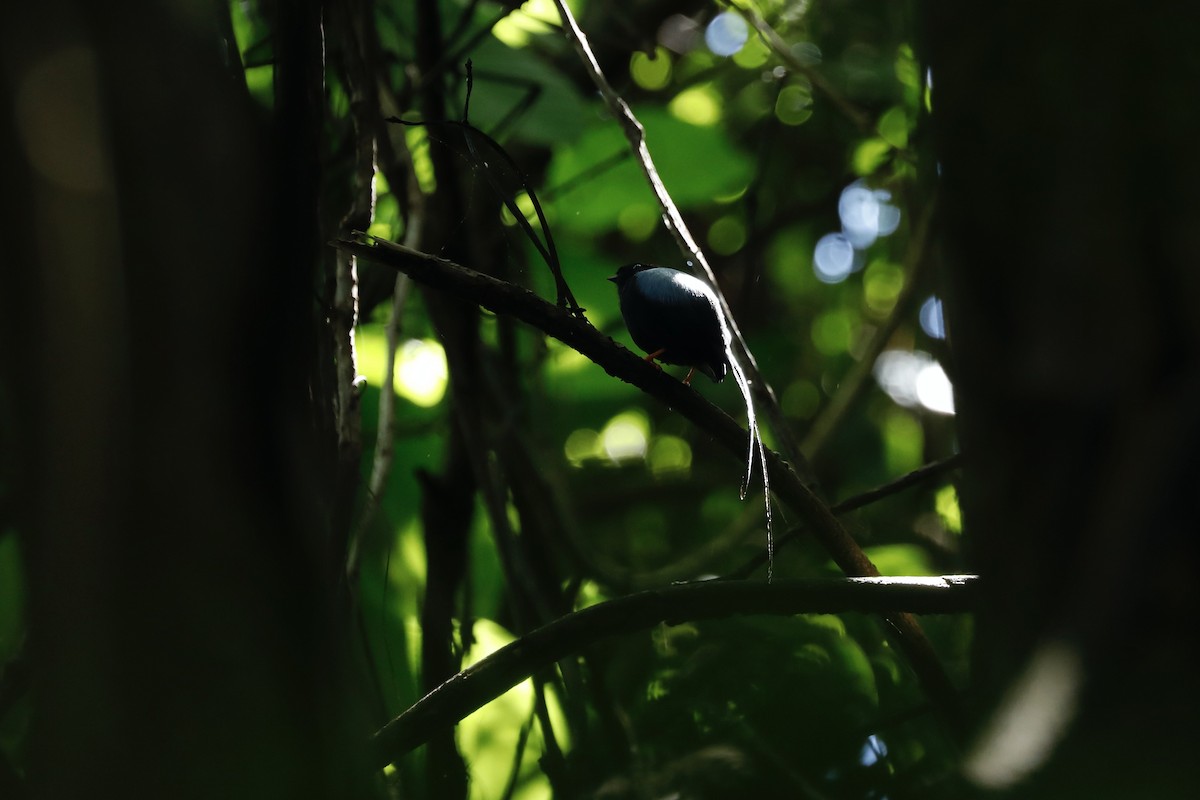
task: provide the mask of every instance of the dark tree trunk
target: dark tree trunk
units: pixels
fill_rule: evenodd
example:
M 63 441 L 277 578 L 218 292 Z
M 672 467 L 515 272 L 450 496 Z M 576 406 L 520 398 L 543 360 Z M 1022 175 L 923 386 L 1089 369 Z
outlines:
M 1186 736 L 1200 720 L 1194 692 L 1179 692 L 1195 673 L 1197 615 L 1195 482 L 1200 473 L 1200 317 L 1194 304 L 1200 295 L 1200 193 L 1200 119 L 1191 100 L 1200 81 L 1195 9 L 1168 3 L 1128 6 L 1074 2 L 1036 5 L 934 3 L 925 16 L 942 199 L 941 223 L 952 290 L 947 302 L 962 442 L 970 464 L 963 481 L 964 513 L 991 599 L 979 616 L 975 670 L 990 702 L 1019 674 L 1035 674 L 1031 654 L 1069 653 L 1062 676 L 1082 667 L 1054 698 L 1063 711 L 1078 688 L 1083 706 L 1052 766 L 1023 796 L 1174 797 L 1193 783 Z M 1027 718 L 1027 737 L 1039 726 Z
M 190 18 L 170 3 L 140 2 L 46 24 L 45 8 L 13 7 L 6 39 L 9 75 L 28 90 L 32 117 L 4 119 L 5 209 L 22 209 L 4 238 L 18 248 L 3 293 L 6 428 L 17 433 L 9 455 L 26 558 L 33 704 L 28 759 L 28 788 L 32 797 L 292 798 L 363 795 L 369 774 L 353 757 L 370 731 L 355 724 L 343 674 L 347 642 L 327 557 L 327 481 L 320 480 L 309 383 L 313 370 L 313 248 L 320 243 L 305 204 L 315 205 L 311 142 L 286 125 L 272 146 L 267 121 L 221 56 L 210 3 Z M 266 239 L 292 245 L 269 251 Z M 281 35 L 280 62 L 290 58 Z

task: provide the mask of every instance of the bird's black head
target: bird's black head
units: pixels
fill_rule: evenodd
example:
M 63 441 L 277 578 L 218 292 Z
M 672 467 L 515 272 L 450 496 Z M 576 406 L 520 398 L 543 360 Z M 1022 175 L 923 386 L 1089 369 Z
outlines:
M 620 267 L 614 275 L 608 277 L 607 279 L 617 284 L 618 290 L 620 290 L 632 276 L 639 272 L 652 268 L 652 265 L 648 265 L 639 263 L 632 263 Z

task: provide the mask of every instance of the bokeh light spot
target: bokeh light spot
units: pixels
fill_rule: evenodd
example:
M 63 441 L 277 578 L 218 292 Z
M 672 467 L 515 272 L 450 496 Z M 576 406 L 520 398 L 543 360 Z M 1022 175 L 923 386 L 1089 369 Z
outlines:
M 885 141 L 875 136 L 864 140 L 858 144 L 852 157 L 851 162 L 855 173 L 861 176 L 867 176 L 875 173 L 887 160 L 891 155 L 894 149 Z
M 937 297 L 931 296 L 923 303 L 919 312 L 919 320 L 922 330 L 931 337 L 940 340 L 945 338 L 945 328 L 942 303 Z
M 405 342 L 398 352 L 393 384 L 397 393 L 419 406 L 432 407 L 441 401 L 445 393 L 448 377 L 447 365 L 444 351 L 440 343 L 433 340 L 412 339 Z
M 510 47 L 519 49 L 527 45 L 534 36 L 553 33 L 556 26 L 561 25 L 561 19 L 552 0 L 526 0 L 520 7 L 518 12 L 506 15 L 494 24 L 491 31 L 493 36 Z
M 769 60 L 771 53 L 769 48 L 758 36 L 748 40 L 744 46 L 732 57 L 733 62 L 740 67 L 748 69 L 754 69 L 761 68 Z
M 647 451 L 649 436 L 649 422 L 645 414 L 639 410 L 629 410 L 614 416 L 605 426 L 600 435 L 601 446 L 605 454 L 612 463 L 617 464 L 631 460 L 645 459 Z
M 666 48 L 656 47 L 653 57 L 642 51 L 635 52 L 631 58 L 630 73 L 635 83 L 643 89 L 652 90 L 662 89 L 670 83 L 673 67 L 669 53 Z
M 872 369 L 877 382 L 897 404 L 908 408 L 921 407 L 940 414 L 954 414 L 953 387 L 943 368 L 926 353 L 892 350 L 882 353 Z
M 886 236 L 895 231 L 899 224 L 900 218 L 899 209 L 888 202 L 891 198 L 890 193 L 884 190 L 872 190 L 861 180 L 851 184 L 844 189 L 839 199 L 838 211 L 845 236 L 855 249 L 866 249 L 880 236 Z
M 775 109 L 776 116 L 784 125 L 797 126 L 803 124 L 812 116 L 812 92 L 809 86 L 798 83 L 794 83 L 780 90 L 776 100 Z
M 573 466 L 578 467 L 588 460 L 598 457 L 600 453 L 600 436 L 596 431 L 589 429 L 576 429 L 569 434 L 564 444 L 564 454 L 568 462 Z
M 899 105 L 890 109 L 881 116 L 877 124 L 877 132 L 882 139 L 894 148 L 903 149 L 908 146 L 909 124 L 906 110 Z
M 862 767 L 869 767 L 873 765 L 883 758 L 887 756 L 888 750 L 885 742 L 876 735 L 871 733 L 867 738 L 860 751 L 859 762 Z
M 672 115 L 685 122 L 700 127 L 711 127 L 721 120 L 721 98 L 709 85 L 699 85 L 683 91 L 670 101 L 668 108 Z
M 689 473 L 692 462 L 692 452 L 689 444 L 681 438 L 669 435 L 656 436 L 648 454 L 648 462 L 651 473 L 656 476 L 667 474 Z
M 705 42 L 709 49 L 718 56 L 730 56 L 740 51 L 747 40 L 749 31 L 747 23 L 741 16 L 733 12 L 723 12 L 712 19 L 705 31 Z
M 934 362 L 922 368 L 916 376 L 916 391 L 917 397 L 922 406 L 931 411 L 942 414 L 951 415 L 955 413 L 953 393 L 953 388 L 949 378 L 940 364 Z
M 680 54 L 687 53 L 695 47 L 700 35 L 700 29 L 698 23 L 686 15 L 677 13 L 672 15 L 663 21 L 658 31 L 658 41 L 661 45 L 674 52 Z
M 953 485 L 947 485 L 938 490 L 935 496 L 935 509 L 940 517 L 946 529 L 955 533 L 961 533 L 962 529 L 961 513 L 958 501 L 956 489 Z
M 855 261 L 854 247 L 843 234 L 827 234 L 818 241 L 814 250 L 813 269 L 818 279 L 825 283 L 838 283 L 846 279 L 853 270 Z

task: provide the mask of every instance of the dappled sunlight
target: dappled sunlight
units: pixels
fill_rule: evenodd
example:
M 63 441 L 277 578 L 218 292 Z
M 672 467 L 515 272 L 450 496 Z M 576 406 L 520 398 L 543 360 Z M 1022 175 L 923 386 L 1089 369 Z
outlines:
M 412 339 L 404 343 L 398 352 L 394 383 L 397 393 L 417 405 L 428 407 L 436 405 L 444 396 L 448 380 L 448 371 L 444 351 L 440 343 L 433 340 Z
M 844 189 L 839 200 L 838 211 L 844 234 L 850 243 L 857 249 L 865 249 L 875 242 L 878 237 L 890 235 L 897 229 L 900 221 L 900 210 L 890 203 L 891 193 L 885 190 L 872 190 L 860 179 Z
M 954 413 L 953 388 L 947 375 L 939 363 L 934 362 L 921 368 L 916 377 L 916 393 L 918 400 L 922 406 L 929 410 L 937 413 L 950 415 Z
M 719 56 L 732 56 L 742 49 L 749 37 L 749 27 L 745 20 L 738 14 L 734 12 L 722 12 L 713 18 L 705 30 L 705 42 L 711 52 Z
M 564 443 L 563 451 L 568 464 L 578 468 L 590 462 L 610 466 L 621 466 L 643 460 L 653 477 L 680 477 L 690 473 L 692 462 L 692 450 L 690 444 L 681 437 L 668 434 L 652 435 L 649 418 L 640 409 L 631 409 L 613 416 L 599 432 L 588 428 L 579 428 L 569 434 Z
M 781 123 L 791 126 L 798 126 L 809 120 L 813 113 L 813 103 L 812 90 L 807 80 L 801 77 L 794 79 L 793 83 L 780 90 L 777 96 L 774 108 L 775 116 Z M 780 79 L 782 76 L 772 74 L 775 79 Z
M 588 460 L 597 458 L 600 451 L 600 435 L 594 430 L 581 428 L 573 431 L 569 434 L 564 444 L 564 455 L 571 466 L 578 467 Z
M 647 459 L 652 474 L 656 476 L 669 475 L 685 475 L 690 471 L 692 460 L 692 451 L 690 446 L 686 441 L 679 437 L 668 435 L 654 436 Z
M 492 36 L 514 49 L 528 45 L 534 36 L 552 34 L 561 21 L 553 0 L 526 0 L 516 13 L 509 14 L 498 20 L 492 27 Z
M 932 295 L 922 305 L 919 312 L 919 322 L 923 331 L 932 338 L 940 340 L 945 338 L 945 326 L 942 300 Z
M 721 120 L 722 114 L 720 97 L 713 87 L 706 84 L 686 89 L 677 94 L 668 104 L 668 108 L 672 115 L 684 122 L 701 127 L 716 125 Z
M 818 279 L 826 283 L 839 283 L 864 265 L 860 254 L 879 239 L 895 232 L 900 224 L 901 212 L 891 201 L 891 193 L 885 190 L 869 188 L 864 181 L 858 180 L 843 189 L 838 201 L 838 214 L 843 230 L 820 237 L 814 250 L 813 269 Z
M 652 56 L 640 50 L 632 54 L 630 61 L 630 74 L 634 81 L 643 89 L 652 90 L 662 89 L 670 84 L 673 68 L 669 52 L 664 47 L 656 47 Z
M 436 406 L 444 397 L 448 382 L 448 369 L 442 345 L 433 339 L 409 339 L 401 345 L 396 354 L 393 387 L 397 394 L 416 405 L 427 408 Z M 382 325 L 364 325 L 356 331 L 356 347 L 358 372 L 365 377 L 369 386 L 381 387 L 385 380 L 387 361 L 387 345 Z
M 645 459 L 648 449 L 649 423 L 644 413 L 636 410 L 630 410 L 614 416 L 602 430 L 600 436 L 600 442 L 603 452 L 612 463 L 621 463 L 627 461 Z
M 892 350 L 882 353 L 874 366 L 874 375 L 881 388 L 897 403 L 907 408 L 921 407 L 933 412 L 950 415 L 954 413 L 953 387 L 942 366 L 926 353 Z
M 533 714 L 535 698 L 532 679 L 526 679 L 462 720 L 458 725 L 457 739 L 470 772 L 471 798 L 500 798 L 514 764 L 513 754 L 517 751 L 522 727 Z M 513 634 L 490 619 L 474 620 L 472 627 L 475 643 L 464 660 L 465 669 L 514 641 Z M 549 781 L 537 771 L 536 764 L 542 750 L 540 729 L 536 725 L 530 733 L 531 742 L 524 750 L 521 769 L 530 776 L 517 796 L 530 800 L 552 797 Z M 559 747 L 570 748 L 569 731 L 554 691 L 547 690 L 543 693 Z
M 838 283 L 846 279 L 855 268 L 856 260 L 855 248 L 843 233 L 831 233 L 821 237 L 814 250 L 813 269 L 818 279 L 825 283 Z

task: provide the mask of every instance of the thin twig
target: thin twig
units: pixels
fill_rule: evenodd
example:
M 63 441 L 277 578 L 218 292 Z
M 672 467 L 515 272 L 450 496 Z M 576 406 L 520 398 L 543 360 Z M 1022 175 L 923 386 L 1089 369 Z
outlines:
M 373 766 L 382 769 L 425 741 L 434 732 L 450 728 L 462 718 L 540 670 L 607 637 L 644 630 L 661 623 L 673 624 L 745 614 L 792 615 L 802 613 L 838 613 L 855 612 L 893 614 L 899 609 L 922 614 L 963 613 L 974 610 L 978 593 L 978 577 L 963 575 L 919 578 L 856 578 L 783 581 L 772 584 L 716 581 L 681 585 L 626 596 L 571 613 L 524 636 L 447 680 L 377 732 L 371 744 Z
M 894 480 L 870 490 L 851 497 L 834 505 L 831 509 L 835 514 L 840 515 L 875 502 L 961 466 L 963 459 L 962 454 L 958 453 L 943 459 L 922 466 Z
M 407 120 L 397 117 L 387 117 L 386 122 L 414 127 L 447 126 L 461 128 L 468 149 L 474 161 L 483 166 L 483 174 L 493 190 L 546 263 L 555 281 L 558 304 L 579 315 L 585 310 L 578 305 L 562 273 L 561 265 L 551 231 L 542 206 L 535 191 L 517 163 L 497 141 L 468 122 L 465 116 L 467 108 L 464 104 L 464 119 L 460 121 L 440 121 L 432 122 Z M 490 148 L 512 171 L 531 202 L 542 231 L 542 237 L 538 236 L 515 201 L 512 193 L 505 191 L 496 178 L 488 164 L 488 159 L 479 155 L 474 142 L 476 137 Z M 468 92 L 466 103 L 471 99 Z

